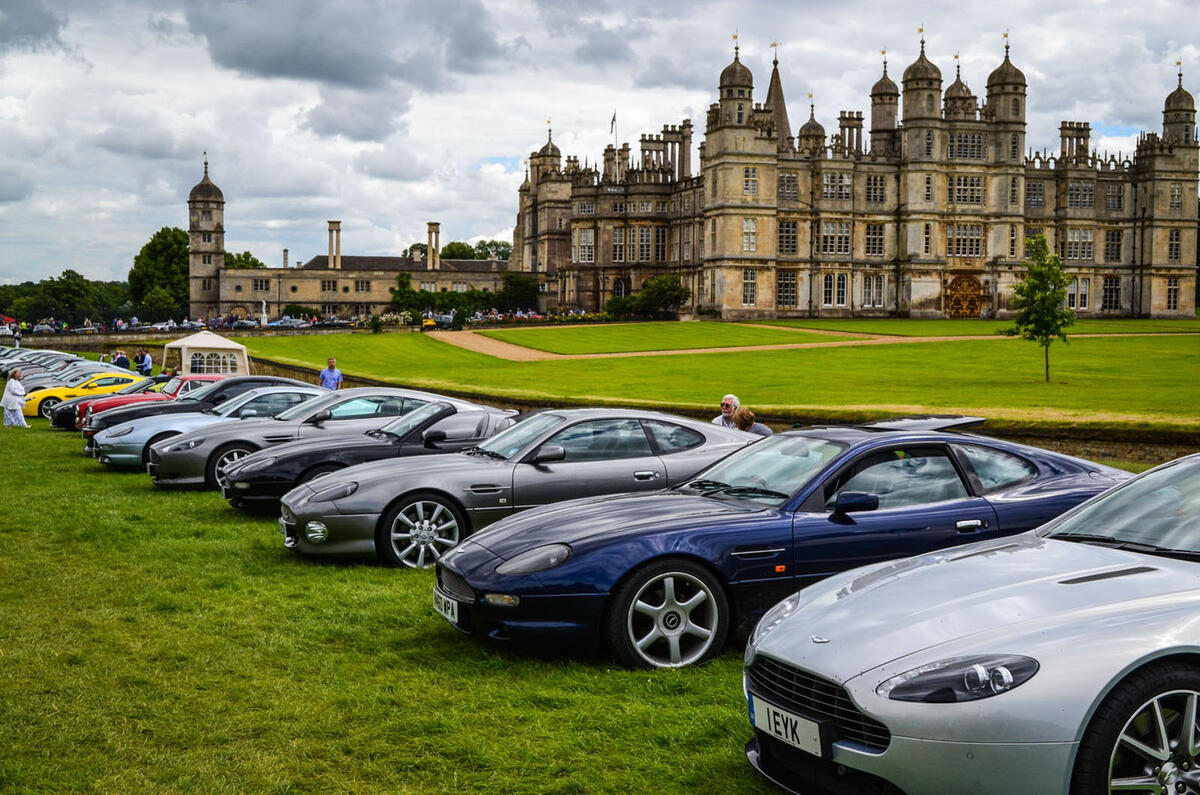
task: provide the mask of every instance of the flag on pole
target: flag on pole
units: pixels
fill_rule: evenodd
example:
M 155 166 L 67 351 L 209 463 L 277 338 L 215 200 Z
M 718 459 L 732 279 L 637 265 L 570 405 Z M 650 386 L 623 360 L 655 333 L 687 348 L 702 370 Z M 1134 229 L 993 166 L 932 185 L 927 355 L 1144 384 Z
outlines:
M 610 135 L 615 131 L 616 113 L 615 109 L 610 123 Z

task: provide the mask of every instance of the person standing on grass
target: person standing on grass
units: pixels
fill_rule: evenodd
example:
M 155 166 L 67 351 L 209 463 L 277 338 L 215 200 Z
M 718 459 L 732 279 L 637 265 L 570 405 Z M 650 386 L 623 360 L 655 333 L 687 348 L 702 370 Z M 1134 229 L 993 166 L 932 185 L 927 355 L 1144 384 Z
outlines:
M 23 416 L 23 409 L 26 391 L 22 383 L 23 375 L 21 369 L 14 369 L 8 379 L 0 403 L 3 410 L 5 428 L 14 427 L 29 427 Z
M 721 405 L 721 413 L 710 421 L 714 424 L 728 428 L 736 428 L 733 416 L 740 405 L 740 402 L 736 395 L 731 394 L 727 394 L 722 398 Z
M 341 371 L 336 368 L 336 359 L 332 357 L 328 359 L 328 367 L 319 373 L 319 386 L 326 389 L 335 390 L 339 389 L 343 380 L 343 375 Z

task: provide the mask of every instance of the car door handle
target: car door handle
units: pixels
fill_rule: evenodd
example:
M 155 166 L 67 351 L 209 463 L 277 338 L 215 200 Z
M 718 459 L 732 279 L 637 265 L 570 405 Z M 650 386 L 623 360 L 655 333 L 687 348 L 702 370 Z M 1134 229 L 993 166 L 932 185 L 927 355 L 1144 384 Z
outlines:
M 956 528 L 959 533 L 971 533 L 983 529 L 987 527 L 987 522 L 979 519 L 970 519 L 966 520 L 960 520 L 956 522 Z
M 785 552 L 785 548 L 757 547 L 745 547 L 734 550 L 731 555 L 741 558 L 748 558 L 765 557 Z
M 656 471 L 639 471 L 633 473 L 633 479 L 643 481 L 657 479 L 661 478 L 661 474 Z

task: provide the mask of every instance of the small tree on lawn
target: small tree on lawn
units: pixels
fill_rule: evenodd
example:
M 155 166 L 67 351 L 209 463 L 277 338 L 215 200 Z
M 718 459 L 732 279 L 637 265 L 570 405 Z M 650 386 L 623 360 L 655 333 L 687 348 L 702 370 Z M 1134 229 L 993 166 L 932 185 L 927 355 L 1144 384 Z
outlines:
M 1040 234 L 1035 238 L 1027 240 L 1026 277 L 1014 286 L 1014 297 L 1009 306 L 1017 311 L 1013 327 L 1002 330 L 1006 334 L 1037 342 L 1044 349 L 1045 381 L 1049 382 L 1049 347 L 1056 337 L 1066 343 L 1067 339 L 1064 329 L 1074 324 L 1076 314 L 1064 305 L 1069 280 L 1062 270 L 1060 258 L 1051 252 L 1044 235 Z

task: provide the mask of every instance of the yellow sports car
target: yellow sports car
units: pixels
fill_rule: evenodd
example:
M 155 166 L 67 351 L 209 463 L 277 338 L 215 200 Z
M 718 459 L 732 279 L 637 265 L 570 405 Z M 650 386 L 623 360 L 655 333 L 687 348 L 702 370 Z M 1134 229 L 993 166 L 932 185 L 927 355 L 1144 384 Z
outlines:
M 49 411 L 55 406 L 65 400 L 81 396 L 95 396 L 116 392 L 141 377 L 127 370 L 115 370 L 111 372 L 91 373 L 77 377 L 76 383 L 33 391 L 26 396 L 22 414 L 28 417 L 42 416 L 49 419 Z

